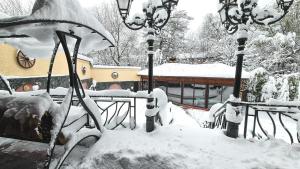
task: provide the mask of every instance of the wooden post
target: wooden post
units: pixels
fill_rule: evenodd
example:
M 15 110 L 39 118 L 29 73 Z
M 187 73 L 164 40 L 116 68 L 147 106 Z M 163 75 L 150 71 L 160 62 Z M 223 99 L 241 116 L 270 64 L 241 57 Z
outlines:
M 144 80 L 145 79 L 141 78 L 141 90 L 144 90 Z
M 167 86 L 166 87 L 166 94 L 168 97 L 168 90 L 169 84 L 170 83 L 166 82 Z
M 193 93 L 193 106 L 195 106 L 195 84 L 194 82 Z
M 209 100 L 208 101 L 209 97 L 209 86 L 207 83 L 205 90 L 205 108 L 208 108 Z
M 133 91 L 136 92 L 139 90 L 139 82 L 137 80 L 135 83 L 134 81 Z
M 223 96 L 224 86 L 222 86 L 221 89 L 221 104 L 223 101 Z
M 184 82 L 180 82 L 181 90 L 181 101 L 180 101 L 182 105 L 183 103 L 184 89 Z

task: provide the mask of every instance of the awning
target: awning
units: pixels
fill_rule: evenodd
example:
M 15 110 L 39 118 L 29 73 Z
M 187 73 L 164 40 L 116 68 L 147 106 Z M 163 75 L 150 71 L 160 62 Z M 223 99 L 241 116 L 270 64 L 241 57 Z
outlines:
M 114 46 L 115 42 L 112 36 L 94 16 L 88 11 L 82 8 L 77 0 L 36 0 L 31 15 L 22 17 L 9 17 L 5 14 L 0 14 L 0 43 L 8 43 L 21 50 L 26 55 L 30 57 L 50 57 L 54 47 L 58 40 L 56 35 L 56 31 L 61 31 L 70 33 L 81 38 L 81 44 L 79 50 L 80 53 L 87 53 L 93 50 L 102 50 L 109 47 Z M 67 39 L 68 44 L 71 49 L 75 44 L 75 40 L 71 38 Z

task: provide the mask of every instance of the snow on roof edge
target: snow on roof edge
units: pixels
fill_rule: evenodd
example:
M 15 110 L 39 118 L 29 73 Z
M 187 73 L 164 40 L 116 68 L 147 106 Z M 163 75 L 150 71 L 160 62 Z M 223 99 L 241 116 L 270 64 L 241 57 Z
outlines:
M 79 59 L 87 61 L 91 63 L 92 65 L 93 63 L 93 59 L 89 57 L 82 54 L 78 54 L 77 57 Z
M 114 66 L 100 65 L 93 65 L 93 68 L 98 69 L 96 68 L 101 69 L 109 69 L 113 68 L 118 69 L 141 69 L 141 67 L 129 66 Z
M 167 64 L 160 65 L 153 68 L 153 76 L 170 77 L 194 77 L 219 78 L 235 78 L 235 67 L 232 67 L 221 63 L 205 64 L 191 64 L 171 63 L 165 63 Z M 148 69 L 145 69 L 138 72 L 139 77 L 140 76 L 147 76 L 148 74 Z M 247 80 L 250 76 L 249 72 L 243 70 L 242 74 L 242 78 Z M 172 70 L 176 70 L 177 71 L 172 71 Z

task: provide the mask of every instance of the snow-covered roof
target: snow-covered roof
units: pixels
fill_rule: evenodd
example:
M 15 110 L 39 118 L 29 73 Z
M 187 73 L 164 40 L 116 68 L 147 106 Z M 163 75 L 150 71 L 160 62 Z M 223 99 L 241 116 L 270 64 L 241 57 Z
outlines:
M 173 77 L 198 77 L 217 78 L 235 78 L 235 67 L 233 67 L 223 64 L 219 63 L 211 64 L 188 64 L 172 63 L 168 63 L 166 64 L 160 65 L 153 68 L 153 74 L 154 76 Z M 147 76 L 148 74 L 148 69 L 146 69 L 139 72 L 138 75 L 142 75 Z M 242 74 L 242 78 L 249 78 L 249 73 L 243 70 Z
M 83 60 L 90 62 L 92 65 L 93 63 L 93 59 L 89 57 L 82 54 L 78 54 L 77 58 Z
M 93 65 L 93 69 L 94 68 L 98 69 L 96 68 L 103 69 L 141 69 L 141 67 L 127 66 L 113 66 L 99 65 Z
M 181 59 L 186 59 L 201 58 L 205 58 L 206 56 L 205 52 L 201 52 L 196 54 L 188 53 L 183 53 L 176 55 L 176 58 Z
M 31 57 L 47 57 L 51 56 L 55 44 L 58 40 L 55 34 L 56 31 L 71 32 L 76 36 L 82 37 L 79 52 L 82 53 L 86 53 L 92 50 L 99 50 L 104 49 L 115 44 L 113 37 L 93 15 L 87 10 L 82 8 L 77 0 L 36 0 L 31 15 L 22 17 L 13 17 L 0 19 L 0 42 L 8 43 L 22 50 L 22 52 Z M 25 35 L 30 37 L 28 38 L 3 38 L 12 36 L 13 35 Z M 70 38 L 66 38 L 70 48 L 74 46 L 75 40 Z

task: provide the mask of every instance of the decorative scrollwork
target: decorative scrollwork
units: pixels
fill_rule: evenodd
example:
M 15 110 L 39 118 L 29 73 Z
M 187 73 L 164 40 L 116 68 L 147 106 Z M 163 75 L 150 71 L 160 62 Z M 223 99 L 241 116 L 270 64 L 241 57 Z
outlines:
M 103 124 L 105 127 L 111 130 L 112 130 L 118 127 L 118 126 L 122 126 L 126 128 L 126 126 L 124 123 L 124 122 L 128 117 L 129 121 L 129 125 L 131 129 L 134 129 L 135 127 L 136 122 L 135 121 L 135 117 L 132 118 L 131 111 L 131 101 L 129 100 L 120 100 L 116 101 L 102 100 L 96 100 L 98 106 L 101 111 L 102 111 L 100 115 L 105 117 L 105 120 Z M 106 106 L 102 103 L 107 102 Z
M 219 12 L 222 23 L 229 34 L 233 34 L 234 33 L 239 29 L 239 25 L 242 24 L 246 24 L 250 20 L 250 24 L 255 23 L 259 24 L 260 25 L 270 25 L 280 20 L 288 13 L 288 9 L 290 8 L 293 3 L 294 0 L 276 0 L 277 2 L 278 9 L 262 9 L 257 5 L 257 1 L 255 0 L 248 0 L 242 1 L 238 3 L 237 0 L 219 0 L 219 3 L 220 7 L 218 12 Z

